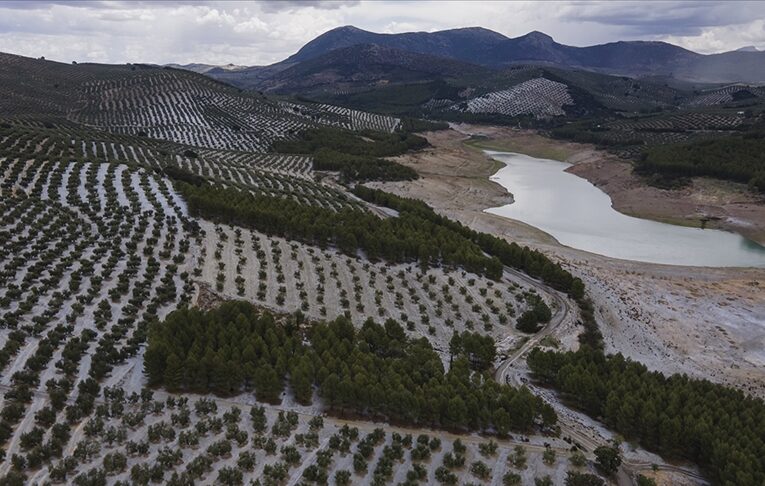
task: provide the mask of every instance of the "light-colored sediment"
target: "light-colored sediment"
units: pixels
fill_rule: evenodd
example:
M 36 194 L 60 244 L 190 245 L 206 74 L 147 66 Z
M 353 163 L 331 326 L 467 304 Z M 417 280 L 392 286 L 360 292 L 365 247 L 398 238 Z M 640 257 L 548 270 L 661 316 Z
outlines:
M 754 202 L 754 196 L 741 193 L 753 201 L 739 205 L 713 205 L 724 200 L 734 201 L 734 193 L 725 189 L 726 184 L 697 180 L 691 188 L 679 192 L 631 186 L 639 182 L 623 168 L 626 163 L 586 146 L 549 140 L 531 133 L 504 128 L 464 126 L 449 130 L 425 134 L 433 147 L 400 157 L 399 161 L 416 169 L 423 176 L 416 181 L 372 184 L 385 190 L 404 196 L 422 199 L 439 212 L 477 230 L 492 233 L 538 249 L 564 264 L 584 280 L 596 305 L 608 352 L 619 352 L 654 369 L 670 373 L 684 373 L 741 388 L 765 398 L 765 270 L 668 266 L 611 259 L 560 245 L 549 235 L 524 223 L 485 213 L 484 209 L 506 204 L 510 197 L 504 188 L 488 179 L 499 167 L 478 149 L 465 143 L 471 134 L 482 134 L 492 139 L 481 142 L 483 146 L 575 162 L 571 172 L 584 176 L 599 167 L 604 180 L 600 187 L 608 192 L 621 185 L 628 188 L 622 197 L 612 195 L 615 209 L 632 201 L 639 213 L 653 207 L 667 207 L 668 214 L 698 200 L 724 211 L 750 205 L 749 215 L 739 218 L 750 224 L 754 235 L 765 230 L 765 205 Z M 615 181 L 605 181 L 611 173 Z

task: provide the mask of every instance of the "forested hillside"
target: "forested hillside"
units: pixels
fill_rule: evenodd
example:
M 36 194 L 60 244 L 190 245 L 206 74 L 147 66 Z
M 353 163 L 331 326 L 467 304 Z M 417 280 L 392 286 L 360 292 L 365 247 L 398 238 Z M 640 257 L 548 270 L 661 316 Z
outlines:
M 657 173 L 674 177 L 683 177 L 706 176 L 746 183 L 754 189 L 765 193 L 765 132 L 760 131 L 725 138 L 706 140 L 693 143 L 667 145 L 651 147 L 638 161 L 637 169 L 644 173 Z
M 762 401 L 721 385 L 677 375 L 667 377 L 657 372 L 649 372 L 644 365 L 624 359 L 621 355 L 605 356 L 599 352 L 585 349 L 576 353 L 562 353 L 534 351 L 527 357 L 528 364 L 536 377 L 559 390 L 570 400 L 593 417 L 602 417 L 605 423 L 629 440 L 638 440 L 640 444 L 665 456 L 692 460 L 704 468 L 715 484 L 745 486 L 761 485 L 765 480 L 765 469 L 762 458 L 765 453 L 765 405 Z
M 405 132 L 388 134 L 380 132 L 367 131 L 355 133 L 329 128 L 321 128 L 303 131 L 298 139 L 278 142 L 272 147 L 275 152 L 313 155 L 315 170 L 339 172 L 343 182 L 382 180 L 411 180 L 417 178 L 417 173 L 412 169 L 395 162 L 381 158 L 398 155 L 427 146 L 426 140 L 412 133 Z

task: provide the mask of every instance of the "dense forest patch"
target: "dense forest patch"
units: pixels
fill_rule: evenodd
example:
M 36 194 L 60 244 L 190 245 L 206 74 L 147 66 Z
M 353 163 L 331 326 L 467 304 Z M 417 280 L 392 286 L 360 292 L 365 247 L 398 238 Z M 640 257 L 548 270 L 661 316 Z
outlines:
M 626 359 L 619 355 L 605 356 L 600 352 L 585 349 L 579 352 L 559 353 L 533 350 L 526 360 L 536 377 L 560 390 L 579 407 L 594 417 L 601 417 L 605 423 L 629 440 L 638 440 L 645 447 L 669 458 L 681 458 L 693 460 L 707 471 L 714 484 L 746 486 L 765 484 L 765 467 L 762 459 L 765 455 L 765 403 L 736 390 L 704 380 L 693 380 L 684 375 L 665 376 L 657 372 L 651 372 L 643 365 Z
M 397 180 L 409 180 L 418 178 L 416 171 L 399 163 L 381 158 L 403 154 L 408 151 L 424 148 L 428 144 L 425 139 L 411 133 L 402 132 L 388 133 L 369 131 L 354 133 L 338 129 L 318 128 L 302 131 L 298 140 L 282 141 L 274 143 L 273 148 L 275 152 L 298 154 L 309 154 L 314 156 L 314 170 L 339 171 L 344 181 Z
M 302 131 L 298 140 L 285 140 L 277 142 L 273 145 L 274 151 L 285 153 L 293 153 L 310 154 L 324 148 L 347 154 L 375 157 L 385 157 L 399 155 L 411 150 L 421 149 L 428 145 L 427 141 L 423 138 L 414 134 L 402 132 L 386 133 L 368 130 L 357 132 L 353 132 L 332 128 L 315 128 Z
M 665 145 L 650 147 L 638 161 L 637 170 L 646 174 L 657 173 L 674 177 L 707 176 L 749 184 L 755 190 L 765 193 L 765 132 L 700 141 L 693 143 Z
M 342 153 L 327 148 L 323 148 L 316 151 L 313 158 L 313 170 L 339 172 L 344 182 L 359 181 L 388 181 L 413 180 L 418 178 L 417 172 L 411 168 L 395 162 L 384 159 Z
M 478 352 L 487 357 L 485 344 L 473 335 L 461 335 L 453 350 L 456 354 L 448 371 L 444 370 L 441 359 L 425 338 L 411 339 L 397 322 L 390 319 L 381 325 L 368 321 L 358 331 L 345 317 L 304 327 L 295 319 L 279 325 L 273 315 L 244 302 L 229 302 L 207 312 L 184 308 L 170 314 L 164 321 L 151 326 L 145 358 L 145 369 L 152 386 L 162 385 L 173 391 L 189 391 L 227 395 L 253 390 L 260 401 L 279 402 L 287 382 L 298 401 L 309 404 L 316 386 L 324 404 L 333 411 L 354 413 L 408 423 L 457 429 L 492 430 L 504 434 L 511 430 L 530 430 L 537 421 L 546 426 L 553 426 L 557 419 L 553 409 L 525 388 L 518 389 L 496 383 L 490 375 L 471 369 L 470 352 Z

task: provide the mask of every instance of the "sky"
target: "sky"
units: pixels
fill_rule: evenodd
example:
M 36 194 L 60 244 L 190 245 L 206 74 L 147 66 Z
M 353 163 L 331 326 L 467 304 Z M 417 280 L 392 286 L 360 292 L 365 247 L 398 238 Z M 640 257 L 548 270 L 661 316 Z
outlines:
M 558 2 L 504 1 L 420 1 L 386 0 L 364 1 L 285 0 L 266 2 L 224 1 L 10 1 L 0 1 L 0 51 L 67 62 L 140 63 L 188 63 L 264 65 L 280 61 L 323 32 L 339 26 L 350 25 L 375 32 L 394 33 L 480 26 L 514 37 L 536 30 L 547 33 L 560 43 L 582 46 L 622 40 L 657 40 L 670 42 L 701 53 L 723 52 L 750 45 L 765 50 L 765 1 L 619 1 L 597 2 L 571 0 Z

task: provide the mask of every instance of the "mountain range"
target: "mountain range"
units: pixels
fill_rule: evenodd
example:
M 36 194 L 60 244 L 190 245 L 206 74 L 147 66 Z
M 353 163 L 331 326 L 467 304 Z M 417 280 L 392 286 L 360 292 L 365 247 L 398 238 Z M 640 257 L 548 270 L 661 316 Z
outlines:
M 383 34 L 366 31 L 352 26 L 345 26 L 330 30 L 304 45 L 300 50 L 283 61 L 267 66 L 238 67 L 234 69 L 228 66 L 198 68 L 183 66 L 246 89 L 291 93 L 339 83 L 391 83 L 469 75 L 483 75 L 487 70 L 500 71 L 516 65 L 538 65 L 591 71 L 605 74 L 634 77 L 659 76 L 695 83 L 765 83 L 765 52 L 751 48 L 711 55 L 700 54 L 669 43 L 649 41 L 622 41 L 584 47 L 577 47 L 560 44 L 547 34 L 535 31 L 513 39 L 481 27 L 464 28 L 432 32 L 416 32 L 396 34 Z

